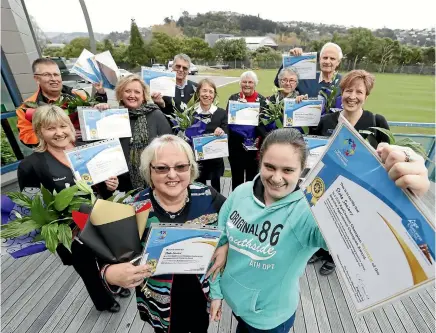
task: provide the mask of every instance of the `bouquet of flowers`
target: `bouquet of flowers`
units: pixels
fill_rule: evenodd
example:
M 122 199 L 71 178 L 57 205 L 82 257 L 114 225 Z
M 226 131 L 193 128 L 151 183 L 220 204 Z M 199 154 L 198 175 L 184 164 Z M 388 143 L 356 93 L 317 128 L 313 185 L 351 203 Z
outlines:
M 322 87 L 320 91 L 319 90 L 319 94 L 324 100 L 322 114 L 334 113 L 342 109 L 342 101 L 340 91 L 338 84 L 340 79 L 335 75 L 331 84 L 332 85 Z
M 200 104 L 195 98 L 195 94 L 186 105 L 183 101 L 180 105 L 181 111 L 176 107 L 173 99 L 173 107 L 174 111 L 173 115 L 166 115 L 170 119 L 177 134 L 186 141 L 190 143 L 192 142 L 192 137 L 201 135 L 205 132 L 206 128 L 206 122 L 203 121 L 196 111 Z
M 73 96 L 65 94 L 61 95 L 59 99 L 54 103 L 52 104 L 60 107 L 65 110 L 65 111 L 70 118 L 75 128 L 79 129 L 80 127 L 77 110 L 78 107 L 89 106 L 93 106 L 99 103 L 99 102 L 90 96 L 88 92 L 82 89 L 78 89 L 84 92 L 84 94 L 74 94 Z M 24 109 L 26 119 L 30 122 L 32 122 L 33 115 L 37 108 L 45 104 L 41 102 L 40 103 L 34 102 L 25 102 L 24 104 L 25 108 Z
M 2 224 L 0 230 L 0 236 L 3 240 L 2 246 L 6 251 L 16 258 L 40 252 L 48 249 L 53 254 L 60 243 L 70 250 L 73 237 L 74 216 L 82 204 L 93 206 L 96 199 L 92 189 L 86 182 L 80 180 L 73 186 L 68 187 L 57 193 L 52 193 L 42 186 L 40 188 L 26 189 L 22 192 L 9 192 L 2 196 Z M 111 201 L 118 201 L 125 200 L 132 192 L 122 195 L 117 194 L 107 200 Z
M 260 119 L 261 123 L 265 126 L 268 132 L 278 128 L 283 128 L 283 124 L 284 100 L 280 98 L 279 93 L 281 89 L 274 88 L 274 94 L 272 100 L 266 100 L 266 107 L 261 108 Z

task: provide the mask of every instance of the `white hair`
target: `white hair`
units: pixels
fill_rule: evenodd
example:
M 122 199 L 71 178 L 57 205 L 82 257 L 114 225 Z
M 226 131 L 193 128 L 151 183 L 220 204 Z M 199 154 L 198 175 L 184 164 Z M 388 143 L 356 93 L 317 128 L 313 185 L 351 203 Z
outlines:
M 329 43 L 324 44 L 321 50 L 320 55 L 321 57 L 323 53 L 327 48 L 332 48 L 330 47 L 336 48 L 336 49 L 338 53 L 338 60 L 341 61 L 343 57 L 343 55 L 341 47 L 337 44 L 332 42 L 327 42 Z
M 151 165 L 152 161 L 156 158 L 158 151 L 164 147 L 170 144 L 175 146 L 176 148 L 185 153 L 191 166 L 190 171 L 190 177 L 191 175 L 190 183 L 194 182 L 199 176 L 199 171 L 198 164 L 195 159 L 192 148 L 186 141 L 179 137 L 171 134 L 167 134 L 154 138 L 149 145 L 145 148 L 141 154 L 141 158 L 140 171 L 141 175 L 149 186 L 153 186 L 151 175 Z
M 179 53 L 181 54 L 177 54 L 174 58 L 173 63 L 174 65 L 178 59 L 181 60 L 182 60 L 188 63 L 188 68 L 192 67 L 191 66 L 191 60 L 189 56 L 183 53 Z
M 242 80 L 247 77 L 251 77 L 253 80 L 255 84 L 256 87 L 258 83 L 258 78 L 256 74 L 252 71 L 247 71 L 243 73 L 242 73 L 240 77 L 239 84 L 241 84 Z
M 288 74 L 296 77 L 297 85 L 299 81 L 299 75 L 297 71 L 294 67 L 287 67 L 282 69 L 281 69 L 278 75 L 278 79 L 281 80 L 282 80 L 285 75 Z

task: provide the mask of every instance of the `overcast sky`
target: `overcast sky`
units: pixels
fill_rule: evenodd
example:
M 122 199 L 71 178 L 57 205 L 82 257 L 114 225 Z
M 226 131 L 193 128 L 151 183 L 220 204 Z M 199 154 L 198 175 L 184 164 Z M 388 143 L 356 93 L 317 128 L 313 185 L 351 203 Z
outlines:
M 408 29 L 415 28 L 419 29 L 435 27 L 436 0 L 428 0 L 401 1 L 395 0 L 335 0 L 331 1 L 309 0 L 300 1 L 296 0 L 277 0 L 273 1 L 255 0 L 191 0 L 86 0 L 88 11 L 91 19 L 94 32 L 107 33 L 114 31 L 130 30 L 130 19 L 135 17 L 137 24 L 141 27 L 148 27 L 155 24 L 161 24 L 166 16 L 177 19 L 185 9 L 191 14 L 202 13 L 210 11 L 231 11 L 245 14 L 256 15 L 260 14 L 261 18 L 277 21 L 291 21 L 291 20 L 352 26 L 361 26 L 373 29 L 385 27 L 394 29 L 399 28 Z M 25 0 L 29 14 L 35 17 L 42 30 L 46 32 L 83 32 L 87 31 L 80 4 L 78 0 Z

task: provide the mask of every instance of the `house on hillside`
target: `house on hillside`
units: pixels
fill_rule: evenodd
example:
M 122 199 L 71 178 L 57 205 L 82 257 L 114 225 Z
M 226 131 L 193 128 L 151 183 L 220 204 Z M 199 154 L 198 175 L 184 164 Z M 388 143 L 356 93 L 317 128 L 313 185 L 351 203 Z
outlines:
M 208 43 L 210 47 L 213 47 L 217 40 L 222 39 L 230 40 L 239 39 L 244 39 L 246 43 L 248 49 L 252 51 L 257 49 L 260 47 L 270 47 L 277 50 L 278 44 L 274 40 L 274 39 L 268 36 L 248 37 L 240 37 L 232 35 L 220 34 L 206 34 L 205 39 Z

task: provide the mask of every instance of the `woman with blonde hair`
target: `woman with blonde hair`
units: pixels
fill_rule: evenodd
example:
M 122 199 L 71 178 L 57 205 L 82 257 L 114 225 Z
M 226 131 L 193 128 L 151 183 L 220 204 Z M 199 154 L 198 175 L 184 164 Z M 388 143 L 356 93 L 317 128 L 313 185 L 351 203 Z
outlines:
M 55 190 L 59 192 L 70 185 L 75 185 L 74 176 L 64 150 L 75 147 L 75 129 L 69 117 L 62 108 L 52 105 L 45 105 L 38 108 L 33 117 L 32 125 L 39 142 L 35 152 L 20 162 L 18 169 L 18 181 L 20 189 L 29 188 L 39 188 L 43 186 L 51 192 Z M 82 278 L 90 296 L 97 310 L 102 311 L 119 312 L 120 306 L 111 293 L 106 290 L 100 278 L 96 260 L 94 254 L 89 248 L 74 239 L 71 246 L 71 252 L 62 244 L 58 246 L 56 250 L 64 265 L 72 265 Z M 102 198 L 109 198 L 118 186 L 118 177 L 110 177 L 106 182 L 98 184 L 93 187 Z M 118 294 L 122 297 L 127 297 L 131 294 L 129 290 L 124 289 Z M 78 230 L 72 225 L 74 235 Z
M 219 210 L 226 199 L 213 188 L 199 183 L 193 183 L 199 174 L 198 168 L 191 146 L 181 138 L 174 135 L 164 135 L 153 140 L 149 146 L 145 148 L 141 156 L 141 173 L 145 180 L 150 186 L 135 196 L 134 201 L 148 201 L 152 206 L 148 218 L 148 226 L 158 223 L 191 223 L 200 226 L 213 226 L 217 224 Z M 193 274 L 173 274 L 151 276 L 151 267 L 144 265 L 135 266 L 129 262 L 103 266 L 101 275 L 107 283 L 126 288 L 136 287 L 136 293 L 137 305 L 141 319 L 151 324 L 157 333 L 175 332 L 180 333 L 206 333 L 209 325 L 208 304 L 209 284 L 208 280 L 201 276 Z M 220 255 L 216 256 L 215 262 L 220 262 L 218 266 L 223 267 L 226 250 Z M 144 244 L 147 236 L 148 230 L 143 235 Z
M 120 106 L 125 107 L 129 110 L 129 115 L 132 134 L 132 138 L 122 138 L 120 139 L 129 169 L 129 174 L 125 174 L 121 176 L 121 183 L 120 190 L 129 190 L 133 188 L 144 188 L 145 184 L 139 173 L 140 160 L 140 156 L 145 147 L 156 137 L 165 134 L 171 134 L 172 131 L 166 118 L 158 106 L 154 104 L 150 96 L 149 88 L 138 75 L 132 74 L 121 79 L 118 83 L 115 89 L 116 98 Z M 107 103 L 97 104 L 95 107 L 101 111 L 111 108 Z

